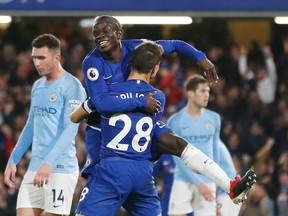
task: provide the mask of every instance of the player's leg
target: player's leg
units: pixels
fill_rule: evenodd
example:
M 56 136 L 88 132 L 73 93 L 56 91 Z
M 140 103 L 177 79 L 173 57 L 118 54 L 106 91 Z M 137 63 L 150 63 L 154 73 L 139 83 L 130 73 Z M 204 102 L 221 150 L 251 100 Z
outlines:
M 131 216 L 157 216 L 161 215 L 161 207 L 160 200 L 158 196 L 153 176 L 153 163 L 149 161 L 145 160 L 146 161 L 134 161 L 131 165 L 131 171 L 130 175 L 133 180 L 134 184 L 133 189 L 129 195 L 123 206 L 126 210 Z
M 241 205 L 242 204 L 235 204 L 230 198 L 228 194 L 223 191 L 224 192 L 218 193 L 217 200 L 217 206 L 221 214 L 221 216 L 238 216 L 240 211 Z
M 210 200 L 206 200 L 199 190 L 197 186 L 195 185 L 193 185 L 194 194 L 195 194 L 194 198 L 192 202 L 194 216 L 203 216 L 207 215 L 212 216 L 216 216 L 216 210 L 217 212 L 216 205 L 216 199 Z M 206 186 L 208 186 L 212 192 L 214 197 L 216 197 L 216 185 L 213 183 L 207 183 Z
M 86 129 L 86 142 L 85 140 L 86 145 L 87 155 L 85 164 L 81 172 L 81 176 L 85 178 L 93 172 L 96 163 L 97 164 L 100 160 L 100 154 L 101 142 L 102 136 L 101 138 L 101 133 L 100 129 L 96 128 L 92 128 L 92 126 L 87 126 Z
M 18 195 L 17 200 L 17 215 L 20 216 L 40 216 L 43 211 L 44 207 L 44 192 L 43 188 L 39 188 L 33 185 L 34 181 L 35 172 L 30 171 L 28 170 L 25 175 L 20 186 Z
M 17 216 L 41 216 L 41 215 L 43 211 L 42 209 L 36 208 L 21 208 L 17 209 Z
M 191 170 L 196 172 L 202 174 L 207 177 L 219 186 L 229 194 L 232 200 L 236 203 L 243 202 L 248 191 L 253 185 L 256 181 L 256 175 L 254 171 L 250 169 L 242 179 L 239 177 L 235 178 L 235 180 L 231 180 L 227 175 L 213 160 L 209 158 L 199 150 L 193 146 L 184 139 L 180 137 L 172 131 L 164 133 L 158 137 L 158 145 L 162 152 L 175 155 L 181 158 L 186 166 L 188 166 Z
M 192 184 L 182 181 L 174 180 L 171 190 L 170 197 L 168 212 L 168 216 L 186 216 L 188 213 L 193 211 L 192 205 L 192 201 L 194 198 L 194 193 Z
M 46 213 L 46 215 L 69 215 L 71 210 L 73 196 L 78 180 L 79 175 L 79 171 L 78 170 L 71 173 L 52 173 L 47 184 L 43 187 L 45 192 L 44 205 L 44 209 Z
M 122 205 L 127 197 L 126 191 L 131 191 L 131 187 L 133 187 L 133 183 L 127 173 L 127 166 L 127 161 L 119 161 L 111 159 L 104 159 L 96 165 L 94 175 L 90 175 L 85 186 L 82 191 L 78 204 L 76 211 L 76 215 L 95 215 L 100 216 L 115 215 Z

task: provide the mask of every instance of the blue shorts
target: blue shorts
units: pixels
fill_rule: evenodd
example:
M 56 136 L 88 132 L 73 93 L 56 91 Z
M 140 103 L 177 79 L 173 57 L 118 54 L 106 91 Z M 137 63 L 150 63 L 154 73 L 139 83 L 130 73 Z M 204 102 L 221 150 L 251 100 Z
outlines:
M 100 160 L 100 155 L 101 141 L 102 137 L 101 136 L 101 132 L 91 128 L 92 127 L 88 126 L 86 128 L 86 143 L 87 155 L 86 162 L 81 172 L 81 176 L 84 178 L 88 178 L 88 177 L 94 170 L 95 164 L 97 164 Z
M 146 160 L 144 161 L 140 161 L 116 157 L 103 159 L 96 165 L 94 174 L 89 177 L 80 197 L 76 212 L 78 214 L 82 214 L 88 216 L 114 216 L 122 205 L 130 215 L 145 216 L 158 216 L 161 212 L 160 201 L 156 189 L 153 176 L 152 177 L 153 166 L 152 162 Z

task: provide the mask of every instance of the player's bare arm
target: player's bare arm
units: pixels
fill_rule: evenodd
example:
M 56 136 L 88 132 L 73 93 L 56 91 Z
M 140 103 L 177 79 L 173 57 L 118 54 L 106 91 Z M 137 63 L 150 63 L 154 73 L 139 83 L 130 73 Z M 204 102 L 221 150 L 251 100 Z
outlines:
M 71 114 L 70 116 L 70 120 L 74 123 L 79 123 L 86 118 L 89 114 L 82 106 L 78 106 Z
M 15 181 L 16 169 L 17 171 L 16 165 L 8 163 L 5 170 L 4 175 L 4 183 L 11 188 L 15 188 Z
M 217 82 L 217 81 L 219 78 L 217 74 L 217 73 L 216 69 L 214 65 L 209 59 L 205 58 L 198 62 L 198 67 L 199 65 L 200 70 L 202 73 L 203 77 L 207 79 L 209 83 Z
M 155 92 L 145 95 L 145 97 L 147 101 L 147 105 L 145 110 L 149 113 L 153 114 L 157 114 L 161 108 L 161 103 L 157 100 L 154 98 L 152 97 L 157 93 Z
M 49 165 L 45 163 L 43 163 L 39 169 L 37 171 L 34 178 L 34 186 L 41 187 L 42 187 L 46 184 L 48 183 L 49 176 L 51 175 L 52 171 L 52 167 Z

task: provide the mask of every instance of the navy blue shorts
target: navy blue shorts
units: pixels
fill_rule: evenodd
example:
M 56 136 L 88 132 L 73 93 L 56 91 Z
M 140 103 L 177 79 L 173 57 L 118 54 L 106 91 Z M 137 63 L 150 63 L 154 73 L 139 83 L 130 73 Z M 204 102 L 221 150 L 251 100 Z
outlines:
M 89 177 L 80 197 L 76 212 L 78 214 L 82 214 L 88 216 L 114 216 L 122 205 L 131 215 L 144 216 L 158 216 L 161 212 L 160 201 L 156 189 L 153 176 L 153 163 L 147 160 L 143 161 L 115 157 L 115 158 L 102 159 L 95 167 L 95 172 Z

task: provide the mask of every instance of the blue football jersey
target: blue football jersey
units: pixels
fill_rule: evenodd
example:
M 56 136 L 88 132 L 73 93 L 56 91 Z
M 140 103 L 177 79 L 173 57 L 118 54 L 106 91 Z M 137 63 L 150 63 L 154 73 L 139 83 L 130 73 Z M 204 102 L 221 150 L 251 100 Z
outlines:
M 108 93 L 108 86 L 117 83 L 125 81 L 129 75 L 131 67 L 131 58 L 136 46 L 137 46 L 144 41 L 136 38 L 132 40 L 122 40 L 121 44 L 122 48 L 122 59 L 117 63 L 112 63 L 106 60 L 102 57 L 101 53 L 97 48 L 93 49 L 87 54 L 82 63 L 82 67 L 84 75 L 84 80 L 87 94 L 91 99 L 89 105 L 91 108 L 95 108 L 100 112 L 104 110 L 112 112 L 122 112 L 131 111 L 141 107 L 146 107 L 147 103 L 146 99 L 144 97 L 136 98 L 130 98 L 125 100 L 115 97 L 107 97 Z M 100 123 L 100 114 L 97 112 L 93 112 L 86 120 L 88 127 L 91 129 L 88 134 L 86 144 L 88 151 L 88 157 L 86 166 L 91 166 L 100 160 L 98 149 L 95 145 L 100 145 L 101 132 Z M 198 62 L 206 57 L 204 53 L 196 49 L 190 45 L 182 41 L 176 40 L 160 40 L 156 42 L 162 46 L 165 54 L 176 52 L 182 55 L 189 56 Z M 158 135 L 168 131 L 166 124 L 164 127 L 160 126 L 156 128 L 157 133 Z M 162 123 L 158 122 L 161 126 Z
M 124 101 L 119 100 L 119 98 L 114 98 L 108 97 L 108 85 L 109 85 L 125 81 L 129 75 L 131 67 L 131 58 L 136 46 L 137 46 L 144 41 L 136 38 L 135 40 L 122 40 L 122 59 L 116 63 L 112 63 L 104 59 L 103 58 L 100 51 L 96 48 L 90 51 L 82 62 L 82 67 L 84 74 L 84 79 L 88 96 L 92 99 L 89 102 L 89 106 L 97 109 L 101 114 L 103 111 L 114 112 L 130 111 L 139 108 L 145 108 L 147 104 L 146 100 L 143 98 L 131 98 Z M 186 43 L 178 40 L 159 40 L 155 42 L 162 46 L 165 54 L 176 52 L 185 55 L 189 56 L 197 61 L 199 61 L 206 58 L 205 54 Z M 95 121 L 99 127 L 99 121 Z
M 160 112 L 156 115 L 149 115 L 138 110 L 131 112 L 118 113 L 114 114 L 101 115 L 102 142 L 101 145 L 101 158 L 117 156 L 138 160 L 151 160 L 151 154 L 150 150 L 151 142 L 151 138 L 153 135 L 156 123 L 161 117 L 164 111 L 165 97 L 163 92 L 154 88 L 146 82 L 138 80 L 129 80 L 125 82 L 112 85 L 109 86 L 110 95 L 120 98 L 124 101 L 128 98 L 139 98 L 151 92 L 157 91 L 155 98 L 160 101 L 162 106 Z

